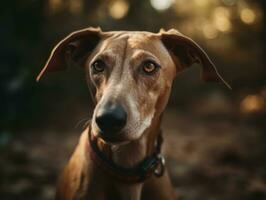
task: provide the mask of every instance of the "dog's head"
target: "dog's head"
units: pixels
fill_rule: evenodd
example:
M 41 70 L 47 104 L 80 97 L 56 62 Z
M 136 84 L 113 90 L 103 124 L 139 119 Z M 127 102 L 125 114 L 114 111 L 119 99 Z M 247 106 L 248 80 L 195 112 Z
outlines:
M 194 41 L 175 30 L 166 31 L 162 30 L 158 33 L 121 31 L 115 32 L 103 32 L 99 29 L 92 28 L 88 28 L 73 33 L 61 41 L 53 50 L 49 59 L 37 79 L 38 81 L 46 71 L 60 70 L 66 68 L 68 64 L 74 63 L 82 66 L 85 70 L 90 90 L 92 92 L 96 106 L 93 114 L 92 123 L 92 132 L 96 137 L 100 137 L 107 142 L 126 142 L 138 139 L 159 117 L 163 111 L 167 103 L 170 93 L 172 83 L 176 75 L 194 63 L 201 63 L 202 67 L 202 78 L 207 81 L 219 81 L 229 86 L 219 74 L 211 61 L 206 54 Z

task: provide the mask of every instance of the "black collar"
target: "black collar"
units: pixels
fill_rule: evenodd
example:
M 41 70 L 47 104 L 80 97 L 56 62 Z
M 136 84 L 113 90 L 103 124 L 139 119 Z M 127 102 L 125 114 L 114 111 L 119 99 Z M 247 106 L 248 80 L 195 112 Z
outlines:
M 107 158 L 103 152 L 101 152 L 97 145 L 97 139 L 93 138 L 91 133 L 91 129 L 89 126 L 89 148 L 90 156 L 93 162 L 100 168 L 115 178 L 119 180 L 124 182 L 131 183 L 143 182 L 154 174 L 156 177 L 160 177 L 164 174 L 165 162 L 164 158 L 161 154 L 161 147 L 163 140 L 161 132 L 159 134 L 155 146 L 155 150 L 152 154 L 148 156 L 138 164 L 134 167 L 130 168 L 126 168 L 118 165 L 114 163 L 111 159 Z

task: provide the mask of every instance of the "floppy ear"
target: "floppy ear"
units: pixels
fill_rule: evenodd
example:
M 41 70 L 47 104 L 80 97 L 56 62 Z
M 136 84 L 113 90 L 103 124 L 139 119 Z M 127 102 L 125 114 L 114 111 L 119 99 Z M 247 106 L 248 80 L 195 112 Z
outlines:
M 101 38 L 101 32 L 100 28 L 94 28 L 90 27 L 90 28 L 83 29 L 72 33 L 59 42 L 53 49 L 45 65 L 39 75 L 38 75 L 36 80 L 39 81 L 44 74 L 49 71 L 63 70 L 67 67 L 68 63 L 73 61 L 76 63 L 80 64 L 88 54 L 89 53 L 94 49 L 99 42 Z
M 202 69 L 201 78 L 206 81 L 221 82 L 231 89 L 231 87 L 222 77 L 217 70 L 215 66 L 206 53 L 198 44 L 191 39 L 185 36 L 176 30 L 172 29 L 168 31 L 160 30 L 159 35 L 161 36 L 161 40 L 165 46 L 168 50 L 171 56 L 177 67 L 177 71 L 181 71 L 189 67 L 195 63 L 199 63 L 202 65 Z M 178 58 L 180 62 L 176 59 Z

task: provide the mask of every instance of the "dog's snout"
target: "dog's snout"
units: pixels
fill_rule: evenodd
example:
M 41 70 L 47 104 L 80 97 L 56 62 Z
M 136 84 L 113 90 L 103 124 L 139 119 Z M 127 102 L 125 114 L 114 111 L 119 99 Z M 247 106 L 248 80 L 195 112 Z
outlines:
M 125 110 L 121 105 L 117 104 L 111 104 L 109 103 L 97 112 L 95 120 L 97 125 L 101 131 L 103 135 L 104 135 L 107 137 L 112 137 L 112 135 L 119 132 L 125 126 L 127 119 L 127 114 Z

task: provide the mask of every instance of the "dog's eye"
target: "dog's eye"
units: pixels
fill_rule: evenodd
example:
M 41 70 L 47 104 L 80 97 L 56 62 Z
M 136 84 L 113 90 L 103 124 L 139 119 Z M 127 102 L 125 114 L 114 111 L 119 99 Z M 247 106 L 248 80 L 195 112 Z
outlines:
M 151 75 L 157 71 L 159 67 L 160 66 L 156 63 L 152 61 L 147 61 L 143 63 L 142 70 L 145 74 L 150 75 Z
M 92 65 L 92 69 L 94 73 L 100 73 L 104 71 L 106 67 L 106 63 L 105 65 L 104 61 L 101 60 L 97 60 L 93 62 Z

